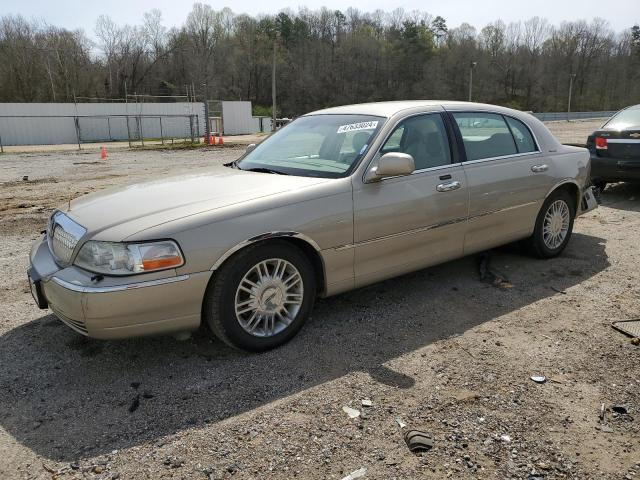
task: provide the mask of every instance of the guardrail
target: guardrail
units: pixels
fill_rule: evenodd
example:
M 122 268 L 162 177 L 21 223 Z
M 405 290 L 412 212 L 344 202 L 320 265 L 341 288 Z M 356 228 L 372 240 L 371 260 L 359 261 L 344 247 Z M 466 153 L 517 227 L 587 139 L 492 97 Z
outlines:
M 562 121 L 586 119 L 606 118 L 610 117 L 616 113 L 616 111 L 592 111 L 588 112 L 542 112 L 544 113 L 531 112 L 535 117 L 542 121 Z

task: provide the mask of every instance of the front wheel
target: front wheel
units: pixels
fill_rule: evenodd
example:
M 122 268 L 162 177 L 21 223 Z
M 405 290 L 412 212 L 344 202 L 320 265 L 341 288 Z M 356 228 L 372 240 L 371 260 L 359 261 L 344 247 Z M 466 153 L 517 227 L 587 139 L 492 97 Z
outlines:
M 533 235 L 527 241 L 529 249 L 534 255 L 540 258 L 551 258 L 560 254 L 564 249 L 568 243 L 572 233 L 575 215 L 575 202 L 567 191 L 562 190 L 553 193 L 545 200 L 537 218 Z
M 300 330 L 313 307 L 316 289 L 313 267 L 302 251 L 293 245 L 283 242 L 274 243 L 249 247 L 228 260 L 216 274 L 207 291 L 204 303 L 204 318 L 215 335 L 231 346 L 248 351 L 262 351 L 274 348 L 286 342 Z

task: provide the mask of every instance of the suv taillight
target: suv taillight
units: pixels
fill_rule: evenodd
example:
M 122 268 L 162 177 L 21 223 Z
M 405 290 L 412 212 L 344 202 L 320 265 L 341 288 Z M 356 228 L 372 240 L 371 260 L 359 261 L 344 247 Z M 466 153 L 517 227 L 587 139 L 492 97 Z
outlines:
M 595 140 L 595 145 L 596 149 L 603 150 L 604 150 L 608 149 L 607 140 L 606 138 L 600 137 L 596 137 Z

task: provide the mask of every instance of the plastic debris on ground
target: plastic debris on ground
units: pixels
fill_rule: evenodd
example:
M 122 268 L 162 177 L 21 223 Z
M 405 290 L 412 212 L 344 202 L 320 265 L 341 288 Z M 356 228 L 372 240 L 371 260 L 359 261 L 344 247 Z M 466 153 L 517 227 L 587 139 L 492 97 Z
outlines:
M 366 474 L 367 470 L 366 466 L 352 472 L 348 475 L 342 478 L 342 480 L 355 480 L 361 478 L 363 478 Z
M 342 409 L 349 417 L 353 419 L 359 417 L 361 413 L 360 412 L 360 411 L 347 406 L 343 406 Z
M 403 421 L 400 416 L 396 416 L 395 419 L 396 422 L 400 428 L 405 428 L 406 426 L 406 425 Z

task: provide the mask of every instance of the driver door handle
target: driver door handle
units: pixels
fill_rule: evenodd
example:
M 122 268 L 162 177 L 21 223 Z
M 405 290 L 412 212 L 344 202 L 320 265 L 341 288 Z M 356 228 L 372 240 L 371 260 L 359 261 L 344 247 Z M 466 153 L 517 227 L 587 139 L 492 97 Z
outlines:
M 535 165 L 531 167 L 531 171 L 535 173 L 537 173 L 544 172 L 548 170 L 548 165 L 544 164 L 538 164 L 540 165 Z
M 436 190 L 439 192 L 446 192 L 456 190 L 460 188 L 462 184 L 458 181 L 452 181 L 450 182 L 444 183 L 437 185 Z

